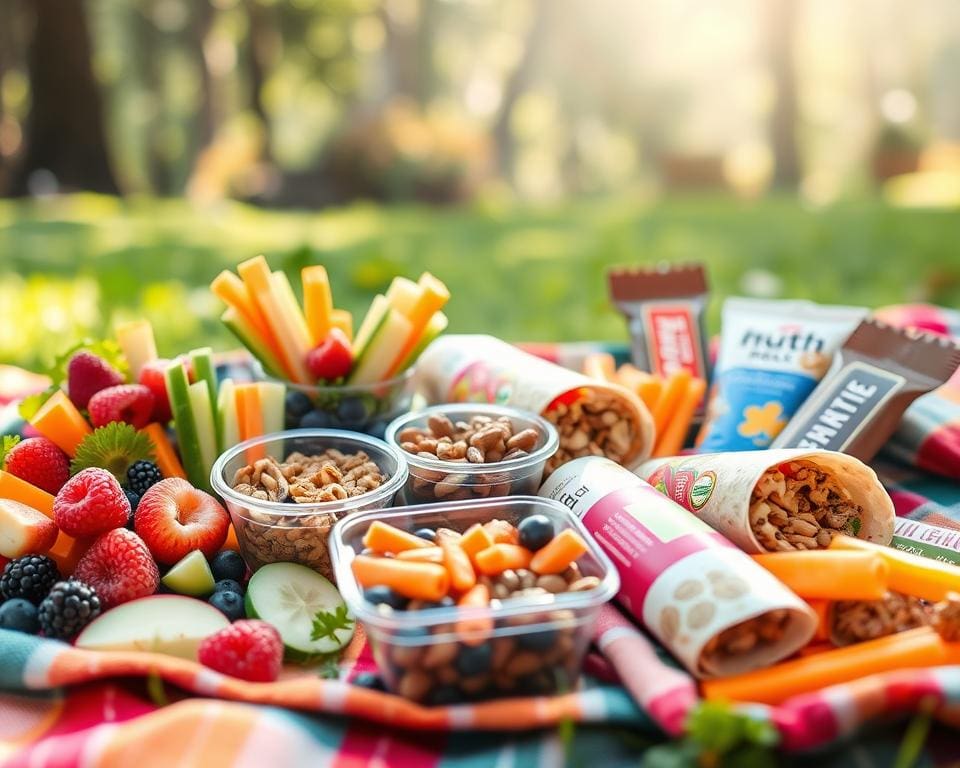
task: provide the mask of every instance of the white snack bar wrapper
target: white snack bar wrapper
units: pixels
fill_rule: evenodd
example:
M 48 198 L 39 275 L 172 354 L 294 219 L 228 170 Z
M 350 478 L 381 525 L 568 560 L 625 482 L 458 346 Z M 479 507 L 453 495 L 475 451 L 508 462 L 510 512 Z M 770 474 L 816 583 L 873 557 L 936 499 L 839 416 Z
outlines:
M 541 487 L 539 495 L 559 501 L 575 512 L 618 569 L 622 583 L 617 600 L 652 633 L 698 678 L 734 675 L 771 665 L 797 651 L 811 640 L 819 622 L 813 610 L 762 567 L 703 522 L 626 469 L 602 457 L 585 457 L 570 462 L 557 469 Z M 783 612 L 786 618 L 777 637 L 769 641 L 760 640 L 747 651 L 723 656 L 706 652 L 711 641 L 727 629 L 774 611 Z
M 809 461 L 837 479 L 863 511 L 863 517 L 856 537 L 887 546 L 891 541 L 895 516 L 893 503 L 872 469 L 855 458 L 833 451 L 798 449 L 773 449 L 762 451 L 748 451 L 695 455 L 655 459 L 645 462 L 635 473 L 748 553 L 763 553 L 768 551 L 758 541 L 751 527 L 750 509 L 754 488 L 767 470 L 791 461 L 802 460 Z
M 574 400 L 578 390 L 607 393 L 618 401 L 630 424 L 632 438 L 628 449 L 620 459 L 625 466 L 634 466 L 651 454 L 654 438 L 653 420 L 648 410 L 635 394 L 620 386 L 600 382 L 527 353 L 504 341 L 488 335 L 445 335 L 432 342 L 422 354 L 417 363 L 417 385 L 431 403 L 464 402 L 480 402 L 507 405 L 543 415 L 560 398 L 572 393 Z

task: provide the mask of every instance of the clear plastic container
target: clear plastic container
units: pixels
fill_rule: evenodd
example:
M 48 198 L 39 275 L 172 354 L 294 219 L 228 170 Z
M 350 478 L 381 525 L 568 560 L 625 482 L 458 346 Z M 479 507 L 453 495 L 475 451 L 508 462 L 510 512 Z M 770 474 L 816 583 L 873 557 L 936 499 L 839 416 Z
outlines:
M 429 417 L 436 415 L 446 415 L 452 422 L 463 421 L 468 423 L 473 416 L 482 415 L 494 419 L 505 417 L 510 419 L 514 435 L 525 429 L 534 429 L 538 434 L 538 439 L 532 450 L 524 457 L 491 463 L 452 462 L 433 457 L 421 456 L 401 449 L 409 468 L 409 477 L 402 493 L 402 501 L 407 504 L 419 504 L 513 495 L 535 495 L 541 483 L 546 463 L 558 448 L 559 438 L 556 428 L 545 419 L 534 413 L 504 406 L 473 403 L 460 403 L 434 406 L 396 418 L 387 428 L 385 440 L 392 445 L 400 446 L 399 436 L 409 428 L 426 429 Z
M 549 695 L 569 691 L 578 684 L 583 659 L 600 607 L 615 595 L 620 587 L 617 571 L 574 514 L 558 502 L 537 497 L 523 496 L 397 508 L 387 511 L 359 513 L 338 522 L 329 538 L 341 594 L 367 633 L 374 656 L 388 689 L 415 701 L 436 705 L 510 696 Z M 533 514 L 544 514 L 553 522 L 555 534 L 572 527 L 582 535 L 590 548 L 576 563 L 582 575 L 598 577 L 599 585 L 590 590 L 495 600 L 485 608 L 432 607 L 419 610 L 391 610 L 369 604 L 352 574 L 351 561 L 363 548 L 362 537 L 375 519 L 412 532 L 425 527 L 464 531 L 472 525 L 499 518 L 515 525 Z M 494 629 L 480 634 L 458 631 L 455 626 L 458 619 L 491 617 Z
M 231 515 L 241 554 L 252 571 L 271 562 L 295 562 L 309 566 L 333 581 L 334 576 L 328 544 L 329 533 L 336 521 L 350 514 L 365 510 L 377 510 L 390 506 L 407 477 L 407 466 L 399 449 L 371 436 L 337 430 L 291 430 L 266 435 L 240 443 L 221 455 L 211 470 L 211 486 L 224 501 Z M 275 502 L 258 499 L 235 491 L 231 485 L 237 470 L 264 456 L 271 456 L 281 461 L 296 451 L 308 455 L 320 454 L 332 448 L 348 455 L 363 451 L 387 478 L 377 489 L 342 500 L 311 503 Z

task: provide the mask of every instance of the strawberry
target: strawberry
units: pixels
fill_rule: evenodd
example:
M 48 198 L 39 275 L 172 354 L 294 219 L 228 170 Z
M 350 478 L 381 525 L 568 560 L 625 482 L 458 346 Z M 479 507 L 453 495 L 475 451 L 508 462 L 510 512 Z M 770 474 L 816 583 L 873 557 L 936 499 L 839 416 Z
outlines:
M 102 358 L 88 351 L 82 350 L 75 353 L 68 363 L 67 373 L 69 398 L 80 409 L 87 408 L 90 398 L 98 392 L 109 387 L 116 386 L 125 383 L 122 375 Z
M 198 660 L 205 666 L 228 675 L 253 682 L 270 682 L 276 680 L 282 667 L 283 645 L 280 635 L 272 625 L 260 620 L 240 620 L 204 639 L 198 650 Z
M 200 549 L 206 557 L 211 557 L 220 549 L 226 538 L 230 522 L 229 514 L 213 496 L 195 488 L 186 480 L 179 478 L 167 478 L 151 486 L 142 496 L 135 512 L 134 521 L 135 530 L 143 539 L 158 562 L 172 565 L 193 550 Z
M 71 536 L 88 536 L 102 533 L 126 525 L 131 508 L 130 503 L 118 482 L 110 472 L 96 467 L 83 470 L 66 482 L 55 498 L 53 506 L 54 520 L 62 531 Z
M 99 536 L 79 561 L 72 576 L 95 588 L 105 610 L 125 602 L 153 594 L 159 586 L 159 574 L 157 566 L 144 542 L 133 532 L 123 528 L 117 528 Z
M 169 365 L 171 361 L 163 359 L 158 359 L 144 364 L 140 371 L 139 378 L 139 384 L 146 386 L 154 395 L 154 407 L 151 419 L 164 425 L 172 419 L 172 413 L 167 392 L 164 372 Z
M 44 437 L 34 437 L 19 442 L 10 449 L 5 457 L 4 469 L 11 474 L 53 495 L 57 494 L 70 477 L 69 457 L 56 444 Z
M 143 428 L 150 422 L 154 407 L 154 395 L 148 387 L 138 384 L 115 386 L 102 390 L 94 395 L 89 402 L 89 411 L 91 422 L 94 427 L 101 427 L 112 422 L 125 422 L 137 429 Z
M 332 328 L 322 343 L 308 353 L 306 360 L 307 367 L 311 374 L 319 380 L 330 381 L 345 376 L 349 373 L 353 363 L 353 357 L 349 340 L 340 328 Z

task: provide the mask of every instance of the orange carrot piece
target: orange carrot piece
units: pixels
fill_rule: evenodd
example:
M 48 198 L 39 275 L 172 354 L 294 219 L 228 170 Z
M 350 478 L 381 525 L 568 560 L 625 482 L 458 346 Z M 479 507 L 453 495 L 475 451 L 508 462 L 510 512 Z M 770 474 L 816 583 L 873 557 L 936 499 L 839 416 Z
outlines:
M 673 418 L 682 399 L 690 384 L 692 377 L 691 373 L 684 368 L 673 373 L 666 380 L 662 393 L 659 397 L 652 411 L 655 428 L 655 435 L 661 435 L 666 428 L 668 422 Z
M 890 567 L 879 554 L 869 552 L 834 550 L 808 550 L 754 555 L 753 559 L 799 596 L 803 598 L 819 598 L 837 600 L 878 600 L 884 597 L 889 588 Z
M 616 364 L 612 355 L 608 353 L 590 353 L 584 358 L 583 365 L 583 373 L 592 378 L 607 382 L 615 382 L 617 378 Z
M 77 447 L 82 440 L 92 432 L 91 427 L 62 390 L 57 390 L 43 405 L 30 420 L 31 425 L 42 435 L 52 441 L 71 458 L 75 455 Z
M 488 640 L 489 636 L 493 629 L 493 618 L 489 615 L 459 618 L 455 624 L 455 632 L 462 643 L 471 646 L 477 646 Z M 465 608 L 480 608 L 488 606 L 490 601 L 490 592 L 485 584 L 476 584 L 463 595 L 458 602 L 458 607 Z
M 459 542 L 460 546 L 467 554 L 475 566 L 477 553 L 491 546 L 495 543 L 491 535 L 480 523 L 476 523 L 464 532 Z
M 891 590 L 934 602 L 944 599 L 949 592 L 960 592 L 960 567 L 915 555 L 848 536 L 836 536 L 831 543 L 830 550 L 855 550 L 873 552 L 879 555 L 889 566 L 888 588 Z
M 815 655 L 836 649 L 835 646 L 828 642 L 813 642 L 798 651 L 798 655 L 801 657 L 805 657 Z
M 829 641 L 829 615 L 830 601 L 823 599 L 812 599 L 807 601 L 809 605 L 817 616 L 818 622 L 817 628 L 812 642 L 825 642 Z
M 459 592 L 465 592 L 473 588 L 477 581 L 477 577 L 470 559 L 458 542 L 443 540 L 439 545 L 444 552 L 443 565 L 449 574 L 452 588 Z
M 260 400 L 260 390 L 256 384 L 249 383 L 235 385 L 235 393 L 239 436 L 241 441 L 264 435 L 262 411 Z M 245 454 L 248 462 L 253 462 L 266 457 L 266 448 L 263 444 L 246 449 Z
M 667 423 L 662 432 L 656 432 L 656 442 L 653 457 L 676 456 L 683 447 L 686 437 L 690 430 L 694 414 L 702 401 L 706 390 L 706 381 L 699 378 L 693 378 L 677 405 L 674 414 L 670 416 Z
M 529 567 L 536 573 L 544 575 L 561 573 L 572 563 L 588 550 L 587 544 L 579 534 L 574 529 L 566 529 L 554 537 L 550 542 L 534 554 Z
M 744 674 L 703 682 L 703 694 L 709 700 L 745 701 L 776 705 L 791 697 L 874 674 L 893 670 L 948 665 L 960 662 L 960 643 L 946 643 L 930 626 L 916 629 L 853 645 L 784 662 L 774 666 Z
M 517 529 L 512 525 L 506 521 L 495 519 L 484 524 L 485 529 L 495 543 L 519 544 L 519 535 Z
M 228 550 L 239 551 L 239 545 L 235 529 L 232 523 L 229 527 L 226 539 L 224 543 L 220 548 L 220 551 Z
M 497 543 L 477 553 L 475 563 L 480 572 L 489 576 L 496 576 L 508 569 L 514 569 L 529 568 L 533 555 L 531 551 L 517 544 Z
M 441 565 L 433 563 L 396 560 L 398 559 L 358 555 L 352 562 L 351 567 L 357 582 L 364 588 L 380 585 L 387 586 L 407 598 L 431 601 L 437 601 L 449 594 L 450 580 L 447 570 Z
M 407 550 L 427 548 L 433 546 L 431 542 L 378 520 L 371 524 L 363 538 L 364 546 L 379 553 L 385 553 L 396 554 Z
M 148 425 L 142 431 L 150 440 L 153 445 L 156 462 L 164 478 L 175 477 L 186 479 L 186 474 L 174 449 L 168 438 L 163 425 L 155 422 Z
M 443 549 L 438 546 L 427 546 L 429 547 L 404 550 L 396 554 L 397 559 L 402 560 L 437 563 L 442 564 L 444 556 Z

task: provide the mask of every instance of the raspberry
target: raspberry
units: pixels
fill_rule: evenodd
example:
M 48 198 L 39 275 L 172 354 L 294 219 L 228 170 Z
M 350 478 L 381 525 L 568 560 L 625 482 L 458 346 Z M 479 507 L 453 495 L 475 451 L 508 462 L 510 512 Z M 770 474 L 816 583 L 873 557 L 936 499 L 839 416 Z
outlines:
M 91 398 L 88 406 L 91 422 L 95 427 L 101 427 L 113 422 L 125 422 L 140 430 L 150 422 L 154 406 L 154 396 L 146 386 L 136 384 L 111 387 L 100 391 Z
M 269 682 L 277 679 L 281 670 L 283 654 L 283 644 L 279 634 L 273 626 L 260 620 L 241 620 L 206 638 L 199 647 L 198 658 L 203 665 L 228 675 L 253 682 Z
M 142 497 L 146 492 L 151 487 L 162 480 L 163 476 L 157 465 L 153 462 L 145 460 L 139 460 L 129 467 L 127 471 L 127 484 L 130 490 Z
M 68 391 L 71 401 L 80 409 L 86 408 L 92 396 L 101 390 L 124 383 L 123 376 L 103 359 L 87 351 L 79 351 L 69 360 L 67 373 L 68 377 Z
M 98 534 L 126 525 L 131 510 L 130 503 L 121 487 L 112 474 L 100 468 L 89 468 L 81 471 L 67 482 L 55 498 L 53 508 L 54 520 L 63 532 L 71 536 L 85 536 Z
M 69 640 L 101 613 L 101 602 L 94 589 L 85 583 L 71 578 L 66 581 L 57 582 L 39 607 L 39 623 L 45 636 Z
M 159 574 L 157 566 L 144 542 L 134 533 L 124 528 L 117 528 L 99 536 L 79 561 L 74 572 L 74 576 L 93 587 L 99 596 L 105 610 L 128 601 L 153 594 L 159 585 Z
M 33 437 L 17 443 L 6 455 L 4 469 L 11 474 L 53 495 L 57 494 L 69 478 L 69 458 L 56 444 L 44 437 Z

